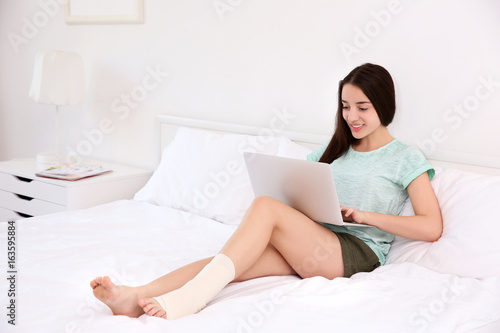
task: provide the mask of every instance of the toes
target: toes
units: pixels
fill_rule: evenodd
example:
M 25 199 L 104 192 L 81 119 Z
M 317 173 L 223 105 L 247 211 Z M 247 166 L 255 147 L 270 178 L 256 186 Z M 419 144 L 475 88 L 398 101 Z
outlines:
M 114 284 L 108 276 L 103 276 L 105 277 L 98 277 L 91 281 L 90 285 L 93 290 L 94 294 L 98 293 L 100 295 L 113 295 L 117 293 L 116 285 Z M 100 299 L 100 297 L 96 295 L 99 299 Z M 98 287 L 103 287 L 101 288 Z
M 160 318 L 166 318 L 165 313 L 166 312 L 162 309 L 157 309 L 157 310 L 152 316 Z
M 158 314 L 155 314 L 155 316 L 161 318 L 166 319 L 166 313 L 162 308 L 161 310 L 156 313 Z
M 104 276 L 101 281 L 101 285 L 102 284 L 104 288 L 111 291 L 115 286 L 115 285 L 108 276 Z
M 144 308 L 146 305 L 147 304 L 145 299 L 141 298 L 139 298 L 138 301 L 138 305 L 142 308 Z
M 147 314 L 151 316 L 155 316 L 158 312 L 160 310 L 156 307 L 152 306 L 146 311 Z
M 147 314 L 154 317 L 165 318 L 166 318 L 165 314 L 166 314 L 164 310 L 160 307 L 155 305 L 154 307 L 153 305 L 149 311 L 147 311 Z
M 144 306 L 143 307 L 144 312 L 148 313 L 149 315 L 151 311 L 153 307 L 153 305 L 152 304 L 148 304 Z
M 143 309 L 146 313 L 151 315 L 150 313 L 155 307 L 156 309 L 156 305 L 153 303 L 151 298 L 146 298 L 148 299 L 144 299 L 140 300 L 143 302 L 139 302 L 139 304 Z
M 94 289 L 99 285 L 101 284 L 102 277 L 101 279 L 101 277 L 97 277 L 89 283 L 93 290 Z
M 142 307 L 144 312 L 150 316 L 152 316 L 166 319 L 166 313 L 162 307 L 157 303 L 157 301 L 152 298 L 148 298 L 144 299 L 139 299 L 138 301 L 138 305 Z

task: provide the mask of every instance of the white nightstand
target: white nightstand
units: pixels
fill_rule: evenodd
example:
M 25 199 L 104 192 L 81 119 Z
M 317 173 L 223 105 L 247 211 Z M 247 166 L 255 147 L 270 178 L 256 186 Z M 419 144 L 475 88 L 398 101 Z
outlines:
M 152 175 L 152 171 L 106 162 L 91 162 L 113 170 L 112 172 L 76 181 L 67 181 L 34 176 L 37 171 L 35 159 L 20 159 L 0 162 L 0 223 L 8 220 L 41 215 L 69 210 L 81 209 L 121 199 L 132 199 L 135 193 L 142 188 Z

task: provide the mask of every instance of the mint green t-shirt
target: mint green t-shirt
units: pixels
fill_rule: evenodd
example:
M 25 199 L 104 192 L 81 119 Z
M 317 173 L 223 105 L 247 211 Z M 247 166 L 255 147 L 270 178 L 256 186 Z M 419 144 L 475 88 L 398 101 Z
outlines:
M 434 175 L 435 171 L 418 149 L 395 139 L 381 148 L 368 152 L 357 152 L 351 147 L 344 155 L 330 163 L 340 204 L 347 207 L 353 207 L 358 210 L 393 215 L 401 215 L 404 203 L 408 196 L 406 188 L 413 180 L 424 172 L 428 172 L 430 180 Z M 376 254 L 383 266 L 391 243 L 394 239 L 394 235 L 373 227 L 334 226 L 330 224 L 320 223 L 333 231 L 351 234 L 363 240 Z M 307 159 L 311 161 L 318 161 L 326 149 L 327 144 L 308 154 Z

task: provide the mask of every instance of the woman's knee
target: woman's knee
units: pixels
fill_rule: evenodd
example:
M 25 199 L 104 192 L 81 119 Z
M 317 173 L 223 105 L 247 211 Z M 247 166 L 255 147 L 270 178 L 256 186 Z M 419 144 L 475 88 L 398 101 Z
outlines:
M 257 196 L 253 201 L 252 205 L 261 206 L 265 206 L 262 208 L 267 208 L 275 206 L 279 204 L 283 204 L 280 201 L 273 198 L 269 196 Z
M 278 207 L 284 204 L 279 201 L 271 197 L 267 196 L 259 196 L 254 199 L 252 203 L 251 208 L 252 210 L 262 212 L 267 214 L 271 214 L 275 212 Z

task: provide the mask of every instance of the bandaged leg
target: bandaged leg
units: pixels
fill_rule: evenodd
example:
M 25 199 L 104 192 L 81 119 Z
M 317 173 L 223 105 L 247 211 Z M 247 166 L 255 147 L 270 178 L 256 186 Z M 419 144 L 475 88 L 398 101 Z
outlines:
M 159 297 L 154 297 L 166 312 L 167 320 L 175 319 L 198 312 L 205 307 L 207 303 L 229 283 L 235 278 L 235 268 L 231 259 L 223 254 L 218 254 L 191 280 L 182 287 L 178 289 Z

